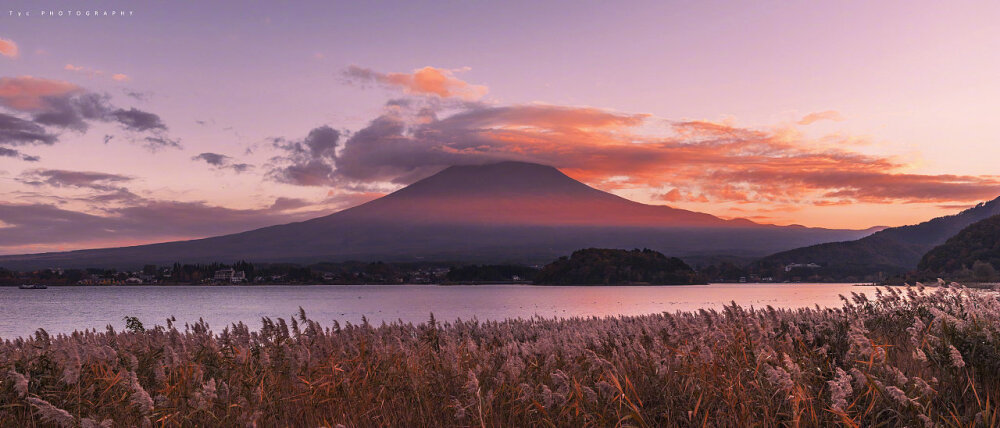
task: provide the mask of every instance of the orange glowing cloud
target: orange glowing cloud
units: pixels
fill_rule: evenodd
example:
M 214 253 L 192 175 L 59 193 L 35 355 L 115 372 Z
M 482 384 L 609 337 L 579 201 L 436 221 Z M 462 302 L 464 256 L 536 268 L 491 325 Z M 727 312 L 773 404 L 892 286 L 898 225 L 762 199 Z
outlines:
M 754 129 L 707 121 L 673 122 L 669 133 L 652 136 L 638 132 L 648 115 L 628 114 L 590 108 L 541 105 L 495 107 L 477 106 L 441 119 L 414 121 L 398 109 L 388 112 L 348 138 L 338 156 L 328 166 L 332 177 L 359 182 L 386 181 L 405 184 L 449 165 L 489 163 L 508 159 L 554 165 L 573 177 L 604 189 L 644 189 L 668 202 L 715 202 L 820 205 L 855 203 L 952 203 L 991 199 L 1000 195 L 1000 176 L 923 175 L 907 173 L 908 163 L 888 157 L 870 155 L 844 149 L 846 136 L 827 136 L 815 141 L 785 129 Z
M 410 73 L 382 73 L 356 66 L 350 66 L 343 74 L 350 81 L 361 83 L 376 83 L 388 87 L 400 89 L 407 94 L 422 95 L 433 95 L 443 98 L 459 98 L 470 101 L 478 100 L 488 93 L 488 87 L 481 85 L 473 85 L 454 76 L 455 71 L 427 66 L 416 70 Z M 467 69 L 460 69 L 459 71 L 467 71 Z
M 6 77 L 0 78 L 0 105 L 16 110 L 29 112 L 43 109 L 46 105 L 45 98 L 62 96 L 70 94 L 83 92 L 83 88 L 69 82 L 26 76 Z
M 19 56 L 19 52 L 18 45 L 13 41 L 8 39 L 0 38 L 0 55 L 5 56 L 11 58 L 16 58 Z

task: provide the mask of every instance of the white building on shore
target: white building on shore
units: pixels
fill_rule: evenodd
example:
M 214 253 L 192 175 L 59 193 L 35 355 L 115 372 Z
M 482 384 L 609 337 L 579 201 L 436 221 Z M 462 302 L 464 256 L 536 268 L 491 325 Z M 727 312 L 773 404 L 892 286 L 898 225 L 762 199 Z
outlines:
M 246 280 L 245 271 L 237 271 L 231 268 L 216 270 L 213 280 L 217 282 L 227 282 L 235 284 L 244 282 Z

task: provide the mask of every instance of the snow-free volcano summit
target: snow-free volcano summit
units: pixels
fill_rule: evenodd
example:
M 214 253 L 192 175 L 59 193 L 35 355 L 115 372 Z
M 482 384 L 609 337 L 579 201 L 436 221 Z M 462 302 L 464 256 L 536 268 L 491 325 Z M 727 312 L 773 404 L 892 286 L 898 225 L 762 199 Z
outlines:
M 648 248 L 678 256 L 725 254 L 761 256 L 779 251 L 824 242 L 856 239 L 871 233 L 866 230 L 846 230 L 766 225 L 743 219 L 726 220 L 704 213 L 635 202 L 582 184 L 550 166 L 519 162 L 503 162 L 483 165 L 452 166 L 393 193 L 361 205 L 315 219 L 210 238 L 127 247 L 9 256 L 0 256 L 0 266 L 13 269 L 53 267 L 127 267 L 156 264 L 245 260 L 263 262 L 309 262 L 358 260 L 409 261 L 421 260 L 481 262 L 543 262 L 585 247 Z

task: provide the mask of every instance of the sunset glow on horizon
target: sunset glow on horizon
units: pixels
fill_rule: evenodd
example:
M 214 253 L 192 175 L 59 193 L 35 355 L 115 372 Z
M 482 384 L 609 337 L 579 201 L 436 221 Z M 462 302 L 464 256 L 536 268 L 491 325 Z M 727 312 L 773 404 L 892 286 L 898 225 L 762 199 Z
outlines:
M 1000 197 L 998 100 L 1000 67 L 1000 4 L 993 2 L 811 2 L 807 4 L 722 2 L 547 3 L 521 2 L 396 3 L 326 2 L 244 6 L 184 3 L 88 2 L 88 9 L 132 11 L 124 16 L 74 16 L 80 2 L 14 2 L 0 12 L 0 254 L 70 250 L 207 237 L 318 217 L 380 197 L 449 166 L 513 160 L 550 165 L 591 186 L 636 201 L 770 224 L 859 229 L 917 223 Z M 66 16 L 49 16 L 41 11 L 66 10 Z

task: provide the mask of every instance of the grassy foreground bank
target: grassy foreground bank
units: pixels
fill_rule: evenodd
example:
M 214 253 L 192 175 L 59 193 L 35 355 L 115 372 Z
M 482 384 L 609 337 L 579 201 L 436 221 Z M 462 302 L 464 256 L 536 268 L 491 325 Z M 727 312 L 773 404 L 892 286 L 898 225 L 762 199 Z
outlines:
M 998 426 L 996 401 L 1000 395 L 1000 306 L 996 294 L 954 287 L 933 289 L 888 289 L 871 299 L 857 295 L 846 298 L 841 309 L 753 310 L 732 305 L 722 310 L 603 319 L 527 320 L 411 324 L 322 326 L 300 314 L 288 321 L 265 319 L 257 332 L 240 323 L 213 334 L 205 324 L 126 331 L 90 331 L 52 337 L 41 330 L 34 337 L 0 342 L 0 421 L 11 426 L 336 426 L 706 426 L 794 425 L 897 426 Z

